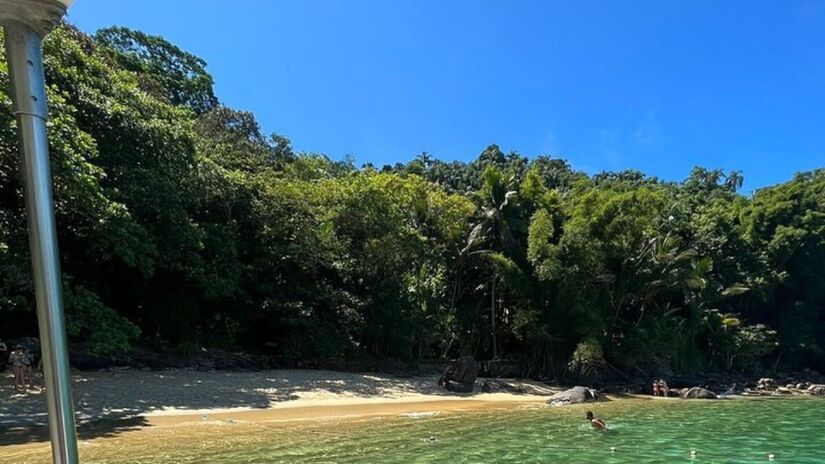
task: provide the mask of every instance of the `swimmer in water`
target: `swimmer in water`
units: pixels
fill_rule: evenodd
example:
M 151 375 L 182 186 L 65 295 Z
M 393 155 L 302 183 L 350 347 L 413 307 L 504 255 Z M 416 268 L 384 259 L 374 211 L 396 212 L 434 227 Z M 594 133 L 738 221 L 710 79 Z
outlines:
M 592 411 L 588 411 L 586 415 L 587 420 L 589 421 L 594 430 L 605 430 L 606 426 L 605 422 L 595 417 Z

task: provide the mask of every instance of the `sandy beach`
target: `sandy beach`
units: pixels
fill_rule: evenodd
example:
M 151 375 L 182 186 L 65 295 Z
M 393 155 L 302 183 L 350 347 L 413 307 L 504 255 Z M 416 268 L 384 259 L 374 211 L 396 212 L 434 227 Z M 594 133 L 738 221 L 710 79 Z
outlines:
M 151 371 L 126 369 L 119 370 L 73 373 L 73 391 L 76 402 L 79 444 L 82 455 L 98 447 L 144 446 L 148 443 L 161 443 L 170 448 L 189 442 L 220 441 L 230 424 L 235 436 L 260 427 L 296 430 L 308 426 L 341 424 L 380 416 L 419 417 L 465 410 L 512 409 L 542 406 L 547 397 L 559 390 L 537 382 L 517 381 L 524 394 L 480 392 L 483 379 L 478 379 L 474 392 L 463 394 L 450 393 L 436 385 L 437 376 L 401 377 L 384 374 L 365 374 L 315 370 L 274 370 L 255 372 L 242 372 L 175 370 Z M 36 389 L 25 393 L 15 389 L 11 375 L 3 374 L 0 378 L 0 462 L 49 462 L 46 406 L 43 394 Z
M 411 415 L 470 409 L 509 408 L 543 404 L 547 396 L 558 390 L 536 382 L 518 381 L 525 394 L 499 393 L 481 393 L 480 378 L 473 393 L 462 394 L 450 393 L 436 385 L 437 376 L 399 377 L 383 374 L 364 374 L 314 370 L 274 370 L 255 372 L 205 372 L 185 370 L 146 371 L 126 369 L 121 370 L 73 373 L 73 384 L 80 439 L 90 439 L 152 428 L 196 423 L 239 422 L 259 423 L 284 421 L 327 420 L 382 415 Z M 11 377 L 5 373 L 0 381 L 0 445 L 9 450 L 18 445 L 45 443 L 47 418 L 44 395 L 36 390 L 24 393 L 15 389 Z

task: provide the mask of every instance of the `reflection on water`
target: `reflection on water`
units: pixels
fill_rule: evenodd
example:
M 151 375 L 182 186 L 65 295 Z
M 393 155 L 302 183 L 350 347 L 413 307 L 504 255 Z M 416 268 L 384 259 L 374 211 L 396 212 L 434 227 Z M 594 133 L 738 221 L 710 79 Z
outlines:
M 94 440 L 81 444 L 83 463 L 221 463 L 255 462 L 260 463 L 551 463 L 768 463 L 768 454 L 775 454 L 775 463 L 825 463 L 825 399 L 772 399 L 764 400 L 695 401 L 626 401 L 560 408 L 525 409 L 516 411 L 447 413 L 428 416 L 365 419 L 358 422 L 303 423 L 299 425 L 271 424 L 213 423 L 150 430 L 109 439 Z M 604 433 L 591 430 L 583 418 L 586 409 L 592 409 L 608 423 L 610 430 Z M 48 462 L 48 455 L 40 449 L 13 456 L 15 462 Z

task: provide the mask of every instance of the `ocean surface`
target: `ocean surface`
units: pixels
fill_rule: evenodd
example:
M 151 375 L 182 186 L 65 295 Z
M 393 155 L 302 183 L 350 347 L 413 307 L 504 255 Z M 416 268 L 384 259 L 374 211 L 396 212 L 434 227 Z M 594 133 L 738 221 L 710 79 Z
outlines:
M 825 400 L 810 398 L 788 399 L 739 399 L 712 401 L 660 401 L 626 400 L 555 408 L 539 407 L 502 411 L 426 412 L 398 417 L 370 418 L 351 421 L 257 424 L 227 423 L 183 428 L 171 427 L 167 432 L 137 433 L 81 443 L 82 462 L 91 464 L 136 463 L 176 464 L 187 463 L 595 463 L 755 463 L 770 462 L 803 464 L 825 463 Z M 609 430 L 601 432 L 592 430 L 584 418 L 586 410 L 592 410 L 608 424 Z

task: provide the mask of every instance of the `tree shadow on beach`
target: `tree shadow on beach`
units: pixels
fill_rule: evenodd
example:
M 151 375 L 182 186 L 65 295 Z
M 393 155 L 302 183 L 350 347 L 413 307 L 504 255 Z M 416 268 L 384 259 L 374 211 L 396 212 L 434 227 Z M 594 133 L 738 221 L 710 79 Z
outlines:
M 147 419 L 140 416 L 127 418 L 94 420 L 85 422 L 78 425 L 77 430 L 78 439 L 83 440 L 98 438 L 112 437 L 124 432 L 135 430 L 148 425 Z M 45 442 L 49 441 L 49 431 L 46 425 L 37 424 L 24 426 L 0 427 L 0 446 Z
M 443 396 L 471 397 L 479 391 L 460 394 L 449 392 L 437 386 L 435 376 L 405 378 L 381 374 L 357 374 L 331 371 L 297 370 L 276 370 L 255 372 L 201 371 L 183 370 L 143 371 L 126 369 L 118 371 L 74 372 L 72 385 L 80 437 L 90 438 L 113 435 L 147 425 L 145 415 L 162 411 L 183 414 L 196 414 L 200 411 L 229 410 L 238 408 L 251 409 L 267 409 L 282 403 L 308 397 L 314 399 L 351 398 L 355 399 L 377 397 L 394 398 L 420 394 Z M 9 374 L 0 374 L 0 445 L 48 441 L 45 396 L 43 392 L 20 392 L 13 387 L 13 381 Z

